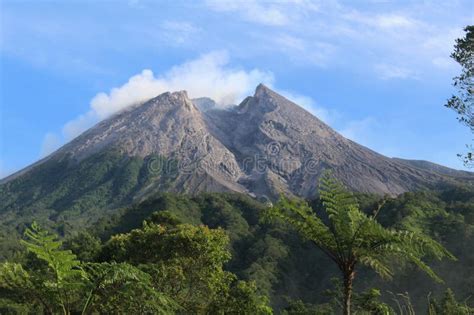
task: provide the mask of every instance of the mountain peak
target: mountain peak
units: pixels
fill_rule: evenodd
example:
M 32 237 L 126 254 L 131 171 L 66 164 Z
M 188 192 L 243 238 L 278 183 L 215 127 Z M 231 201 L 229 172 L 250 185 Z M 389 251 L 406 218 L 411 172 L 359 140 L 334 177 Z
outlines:
M 278 106 L 277 102 L 274 101 L 274 99 L 279 97 L 283 98 L 282 96 L 272 90 L 262 83 L 260 83 L 256 88 L 253 96 L 249 96 L 244 99 L 238 106 L 240 112 L 253 112 L 262 114 L 262 113 L 274 111 Z
M 219 110 L 210 98 L 201 98 L 190 100 L 186 91 L 166 92 L 144 103 L 117 114 L 101 122 L 61 148 L 48 158 L 15 175 L 19 177 L 28 174 L 36 174 L 46 167 L 67 164 L 72 171 L 103 153 L 113 151 L 125 159 L 137 159 L 143 162 L 158 156 L 165 158 L 180 166 L 175 178 L 158 178 L 156 182 L 141 182 L 140 174 L 148 172 L 145 166 L 138 174 L 136 191 L 147 193 L 166 190 L 189 193 L 204 191 L 229 191 L 248 192 L 273 198 L 283 193 L 307 197 L 313 196 L 317 189 L 318 177 L 324 169 L 331 169 L 336 177 L 353 190 L 364 192 L 395 195 L 404 192 L 432 186 L 450 178 L 459 178 L 460 174 L 429 165 L 406 163 L 385 157 L 346 139 L 324 123 L 296 104 L 261 83 L 256 88 L 254 96 L 249 96 L 234 110 Z M 462 178 L 472 179 L 472 174 L 462 174 Z M 62 187 L 59 181 L 56 187 Z
M 144 109 L 154 105 L 159 105 L 163 106 L 163 104 L 168 104 L 172 106 L 177 106 L 182 107 L 188 110 L 196 109 L 196 107 L 192 100 L 188 96 L 187 91 L 181 90 L 182 91 L 169 92 L 165 92 L 151 99 L 143 104 L 145 106 Z
M 272 90 L 262 83 L 259 83 L 255 90 L 254 97 L 257 97 L 267 93 L 270 91 L 270 92 L 274 92 Z
M 185 101 L 191 102 L 191 100 L 189 98 L 186 90 L 180 90 L 182 91 L 169 92 L 165 92 L 161 94 L 160 94 L 147 102 L 145 103 L 147 103 L 154 100 L 156 101 L 160 101 L 165 99 L 170 100 L 175 100 L 182 101 L 187 102 Z
M 171 93 L 172 96 L 179 98 L 181 98 L 189 100 L 189 98 L 186 90 L 182 90 L 180 91 L 176 91 Z

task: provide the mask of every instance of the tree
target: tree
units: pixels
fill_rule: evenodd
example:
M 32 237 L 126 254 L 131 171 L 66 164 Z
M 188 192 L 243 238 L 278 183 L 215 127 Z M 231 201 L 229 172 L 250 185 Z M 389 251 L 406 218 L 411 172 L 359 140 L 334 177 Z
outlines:
M 439 302 L 434 299 L 429 300 L 428 309 L 428 315 L 468 315 L 474 313 L 474 309 L 469 307 L 468 305 L 459 303 L 456 299 L 452 290 L 448 288 L 445 293 L 441 301 Z
M 180 309 L 179 305 L 172 299 L 154 288 L 151 275 L 143 271 L 136 267 L 126 263 L 88 263 L 83 267 L 87 271 L 88 279 L 87 292 L 85 301 L 82 307 L 82 314 L 171 314 Z
M 83 262 L 91 262 L 95 260 L 101 248 L 101 243 L 99 238 L 85 231 L 82 231 L 65 240 L 63 247 L 70 250 Z
M 472 133 L 474 133 L 474 25 L 469 25 L 464 29 L 466 33 L 465 37 L 457 39 L 454 47 L 454 51 L 450 56 L 462 67 L 462 71 L 460 75 L 453 78 L 454 82 L 453 84 L 458 92 L 450 98 L 445 106 L 454 110 L 458 115 L 458 121 L 459 121 L 469 127 Z M 464 157 L 464 161 L 466 165 L 473 166 L 474 160 L 474 149 L 471 144 L 467 146 L 469 151 Z
M 351 306 L 353 314 L 362 314 L 385 315 L 393 315 L 397 313 L 388 305 L 384 303 L 380 300 L 381 294 L 379 289 L 371 288 L 359 293 L 354 293 L 352 298 L 353 302 Z M 338 278 L 332 278 L 333 289 L 329 289 L 324 292 L 324 295 L 331 297 L 331 301 L 332 309 L 331 314 L 333 314 L 335 309 L 340 309 L 344 306 L 340 302 L 344 300 L 344 288 L 340 279 Z
M 238 281 L 235 275 L 224 270 L 224 265 L 231 257 L 229 250 L 229 238 L 223 229 L 211 229 L 204 225 L 196 226 L 182 223 L 167 212 L 152 215 L 150 221 L 145 221 L 142 228 L 133 230 L 128 233 L 115 235 L 106 244 L 103 249 L 103 259 L 119 261 L 139 265 L 141 269 L 151 275 L 154 287 L 158 290 L 172 297 L 183 309 L 184 313 L 195 314 L 245 314 L 249 309 L 253 309 L 257 314 L 272 314 L 266 298 L 258 295 L 253 284 L 242 281 Z
M 207 314 L 232 315 L 242 315 L 246 314 L 263 315 L 270 315 L 274 313 L 268 303 L 268 298 L 257 293 L 257 288 L 255 282 L 251 281 L 252 282 L 243 281 L 234 279 L 234 281 L 220 292 L 218 297 L 210 306 L 207 311 Z
M 35 222 L 26 230 L 24 243 L 29 253 L 22 263 L 6 262 L 0 264 L 0 313 L 91 314 L 245 314 L 271 315 L 272 311 L 268 304 L 268 298 L 258 293 L 254 282 L 241 281 L 232 273 L 224 270 L 224 265 L 230 258 L 229 239 L 224 230 L 184 224 L 167 212 L 151 216 L 151 221 L 145 221 L 142 229 L 136 229 L 126 234 L 115 235 L 102 248 L 91 235 L 82 236 L 68 245 L 88 259 L 94 257 L 98 244 L 102 251 L 100 257 L 105 262 L 81 262 L 71 250 L 65 250 L 58 236 L 40 228 Z
M 298 199 L 289 199 L 283 196 L 276 205 L 265 210 L 264 220 L 268 221 L 279 220 L 292 226 L 305 238 L 313 243 L 337 265 L 341 273 L 343 281 L 343 304 L 344 314 L 351 314 L 351 300 L 357 265 L 365 265 L 374 270 L 381 276 L 385 278 L 391 278 L 393 274 L 393 260 L 413 263 L 435 280 L 442 281 L 422 259 L 427 256 L 439 259 L 446 257 L 456 259 L 441 244 L 420 233 L 408 231 L 399 231 L 385 228 L 376 221 L 376 217 L 382 205 L 377 208 L 371 216 L 367 215 L 361 211 L 355 198 L 340 182 L 333 178 L 326 172 L 321 179 L 319 192 L 326 217 L 317 215 L 305 201 Z
M 125 262 L 138 266 L 152 276 L 152 280 L 156 289 L 171 296 L 189 313 L 202 314 L 212 302 L 233 280 L 233 275 L 223 270 L 223 265 L 231 258 L 227 247 L 229 240 L 223 229 L 210 229 L 204 226 L 195 226 L 187 224 L 179 224 L 175 226 L 167 226 L 159 224 L 145 222 L 141 229 L 134 229 L 128 233 L 115 235 L 104 245 L 104 257 L 111 261 Z
M 143 313 L 168 314 L 178 306 L 172 300 L 160 292 L 154 289 L 150 275 L 129 264 L 103 263 L 81 263 L 71 251 L 62 249 L 62 242 L 57 239 L 57 235 L 52 234 L 33 223 L 31 227 L 26 230 L 25 235 L 27 239 L 22 242 L 29 252 L 33 253 L 38 260 L 33 264 L 22 265 L 17 263 L 7 262 L 0 264 L 0 293 L 3 298 L 0 302 L 0 308 L 7 312 L 22 309 L 21 313 L 69 314 L 112 313 L 143 314 Z

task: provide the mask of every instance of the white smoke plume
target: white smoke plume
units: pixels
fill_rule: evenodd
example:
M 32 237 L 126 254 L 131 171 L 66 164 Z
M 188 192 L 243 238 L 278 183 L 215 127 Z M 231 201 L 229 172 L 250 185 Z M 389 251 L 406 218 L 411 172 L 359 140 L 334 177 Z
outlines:
M 62 141 L 69 141 L 98 122 L 132 105 L 144 102 L 164 92 L 186 90 L 190 98 L 209 97 L 215 101 L 217 105 L 223 108 L 233 104 L 238 104 L 247 96 L 253 94 L 255 88 L 260 82 L 272 87 L 274 80 L 273 73 L 257 69 L 247 70 L 230 67 L 228 54 L 224 51 L 215 51 L 204 55 L 195 59 L 173 67 L 161 75 L 155 75 L 152 70 L 146 69 L 140 73 L 130 77 L 128 81 L 122 85 L 111 89 L 108 93 L 101 92 L 91 99 L 89 111 L 66 123 L 62 129 Z M 57 149 L 61 143 L 61 136 L 49 133 L 45 136 L 40 156 L 45 156 Z M 280 91 L 284 95 L 295 101 L 313 113 L 318 109 L 310 98 L 284 91 Z M 325 120 L 325 112 L 316 112 Z
M 209 97 L 216 101 L 218 105 L 223 107 L 240 102 L 246 96 L 252 94 L 256 85 L 261 82 L 271 85 L 273 81 L 273 75 L 269 72 L 253 69 L 249 71 L 228 67 L 229 58 L 226 52 L 218 51 L 203 55 L 198 58 L 173 67 L 162 75 L 155 76 L 151 70 L 147 69 L 138 74 L 133 76 L 122 86 L 111 89 L 109 93 L 102 92 L 97 94 L 90 102 L 90 111 L 67 123 L 63 129 L 63 135 L 66 140 L 70 140 L 97 122 L 131 105 L 143 102 L 165 92 L 170 91 L 186 90 L 191 98 Z

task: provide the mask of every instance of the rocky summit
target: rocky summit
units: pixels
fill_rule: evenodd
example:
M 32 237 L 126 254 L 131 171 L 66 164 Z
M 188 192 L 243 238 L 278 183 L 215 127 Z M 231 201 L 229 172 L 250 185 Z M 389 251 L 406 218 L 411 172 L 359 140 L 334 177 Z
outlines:
M 53 168 L 62 175 L 54 174 L 58 181 L 47 184 L 49 189 L 38 189 L 37 198 L 43 199 L 66 182 L 74 181 L 75 172 L 85 161 L 112 162 L 100 160 L 108 158 L 103 152 L 112 152 L 121 157 L 116 162 L 122 164 L 133 159 L 142 159 L 141 170 L 131 175 L 134 188 L 129 191 L 131 199 L 159 191 L 187 193 L 234 191 L 264 198 L 274 199 L 281 193 L 312 198 L 317 192 L 318 178 L 324 170 L 328 169 L 351 189 L 360 192 L 395 195 L 408 191 L 434 187 L 445 182 L 473 180 L 473 173 L 454 170 L 424 161 L 412 161 L 386 157 L 343 137 L 312 114 L 260 83 L 254 95 L 244 99 L 240 105 L 220 110 L 210 98 L 190 99 L 185 91 L 162 94 L 140 105 L 133 106 L 101 122 L 46 158 L 2 181 L 2 189 L 11 192 L 17 186 L 16 182 L 33 181 L 35 175 Z M 124 177 L 117 166 L 116 176 Z M 108 180 L 114 182 L 114 175 L 108 174 Z M 146 181 L 142 178 L 145 173 L 149 173 Z M 165 185 L 163 180 L 164 174 L 168 174 Z M 89 194 L 95 187 L 91 186 L 87 190 Z
M 408 191 L 431 187 L 446 181 L 469 179 L 474 178 L 472 173 L 452 170 L 428 162 L 424 164 L 419 162 L 388 158 L 354 142 L 345 138 L 304 109 L 263 85 L 259 85 L 253 97 L 248 97 L 238 106 L 229 110 L 210 110 L 205 113 L 206 122 L 212 133 L 233 153 L 244 176 L 239 178 L 239 182 L 252 192 L 272 196 L 283 192 L 310 198 L 317 190 L 318 177 L 324 170 L 329 169 L 352 190 L 369 193 L 396 195 Z
M 142 205 L 160 196 L 175 196 L 179 194 L 198 195 L 209 192 L 234 192 L 244 194 L 261 201 L 275 200 L 282 194 L 311 198 L 317 194 L 318 177 L 328 169 L 350 189 L 360 192 L 394 196 L 407 191 L 430 189 L 464 183 L 474 183 L 473 173 L 454 170 L 425 161 L 412 161 L 386 157 L 345 138 L 307 111 L 263 85 L 259 85 L 253 96 L 249 96 L 238 105 L 222 108 L 209 98 L 190 99 L 185 91 L 162 94 L 141 104 L 132 106 L 99 123 L 44 159 L 0 181 L 0 246 L 7 255 L 13 242 L 8 239 L 16 237 L 33 221 L 52 226 L 66 233 L 79 230 L 106 220 L 115 220 L 123 210 Z M 195 210 L 192 205 L 180 205 L 188 210 L 187 217 Z

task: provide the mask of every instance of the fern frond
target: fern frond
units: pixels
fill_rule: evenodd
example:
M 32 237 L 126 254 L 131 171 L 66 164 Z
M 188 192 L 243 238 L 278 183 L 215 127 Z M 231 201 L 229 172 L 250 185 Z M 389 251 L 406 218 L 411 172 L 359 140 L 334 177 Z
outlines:
M 27 228 L 24 235 L 26 239 L 21 241 L 28 251 L 34 253 L 39 258 L 47 262 L 49 266 L 56 276 L 58 284 L 61 284 L 65 279 L 77 277 L 84 277 L 84 273 L 80 266 L 80 262 L 70 250 L 61 250 L 62 242 L 58 240 L 56 235 L 50 233 L 46 230 L 40 228 L 35 221 L 33 222 L 30 228 Z
M 265 217 L 270 219 L 277 219 L 292 226 L 303 236 L 312 241 L 330 257 L 335 261 L 345 276 L 352 274 L 356 264 L 360 263 L 371 268 L 384 278 L 392 278 L 391 262 L 394 258 L 412 263 L 437 281 L 442 281 L 423 260 L 427 257 L 456 259 L 453 255 L 439 243 L 423 234 L 411 231 L 397 231 L 385 228 L 374 218 L 384 203 L 380 204 L 372 217 L 361 211 L 354 195 L 347 190 L 341 182 L 331 176 L 329 172 L 325 172 L 320 179 L 320 198 L 330 222 L 322 221 L 313 211 L 305 201 L 295 199 L 291 200 L 284 197 L 274 206 L 266 210 Z
M 313 242 L 328 255 L 334 257 L 334 253 L 337 246 L 336 241 L 329 229 L 319 217 L 314 212 L 308 204 L 304 200 L 296 199 L 289 199 L 283 196 L 282 195 L 277 204 L 265 210 L 263 217 L 266 222 L 271 222 L 276 220 L 289 225 L 296 229 L 304 238 Z
M 359 206 L 356 199 L 352 193 L 348 191 L 340 181 L 331 176 L 330 172 L 325 171 L 320 179 L 319 191 L 321 200 L 331 222 L 333 232 L 338 239 L 339 246 L 339 250 L 342 250 L 343 245 L 348 243 L 353 237 L 355 232 L 364 219 L 364 214 L 359 211 Z
M 365 255 L 360 257 L 359 261 L 364 265 L 371 268 L 372 269 L 383 278 L 386 279 L 392 279 L 393 275 L 393 273 L 389 266 L 381 259 L 377 257 L 368 255 Z

